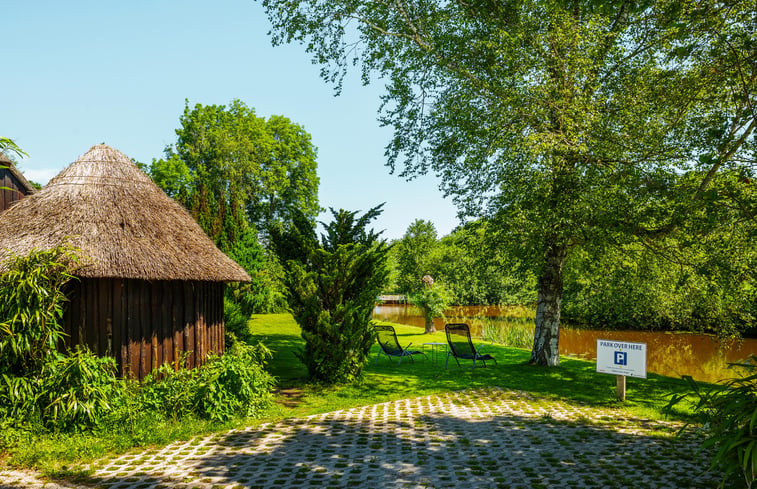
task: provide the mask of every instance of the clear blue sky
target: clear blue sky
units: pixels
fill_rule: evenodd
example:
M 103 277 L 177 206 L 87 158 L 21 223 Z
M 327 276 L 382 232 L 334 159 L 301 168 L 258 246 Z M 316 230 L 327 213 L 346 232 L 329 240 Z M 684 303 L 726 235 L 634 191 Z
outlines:
M 319 68 L 311 63 L 302 45 L 272 48 L 267 33 L 270 26 L 259 4 L 249 0 L 205 0 L 55 1 L 20 0 L 5 2 L 2 8 L 2 75 L 0 79 L 0 136 L 13 138 L 29 155 L 18 165 L 27 178 L 43 184 L 93 145 L 104 142 L 145 164 L 161 156 L 165 146 L 173 143 L 186 98 L 192 104 L 227 104 L 236 97 L 265 117 L 279 113 L 306 127 L 318 149 L 321 206 L 364 211 L 386 200 L 385 212 L 375 226 L 391 239 L 400 237 L 415 218 L 433 221 L 440 235 L 448 234 L 458 223 L 452 202 L 443 198 L 435 176 L 424 176 L 410 182 L 389 173 L 383 153 L 392 131 L 376 122 L 381 86 L 361 87 L 357 71 L 350 74 L 341 96 L 334 98 L 333 89 L 319 78 Z

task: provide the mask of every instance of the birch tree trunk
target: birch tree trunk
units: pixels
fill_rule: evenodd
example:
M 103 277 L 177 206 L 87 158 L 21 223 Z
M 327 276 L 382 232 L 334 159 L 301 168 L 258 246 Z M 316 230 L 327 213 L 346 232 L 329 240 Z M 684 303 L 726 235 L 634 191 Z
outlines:
M 436 332 L 435 327 L 433 319 L 433 315 L 427 310 L 424 309 L 425 325 L 425 334 L 430 334 Z
M 559 338 L 560 316 L 563 287 L 563 267 L 567 253 L 567 244 L 553 244 L 547 247 L 544 266 L 538 281 L 538 293 L 535 326 L 534 343 L 529 363 L 544 366 L 559 366 Z

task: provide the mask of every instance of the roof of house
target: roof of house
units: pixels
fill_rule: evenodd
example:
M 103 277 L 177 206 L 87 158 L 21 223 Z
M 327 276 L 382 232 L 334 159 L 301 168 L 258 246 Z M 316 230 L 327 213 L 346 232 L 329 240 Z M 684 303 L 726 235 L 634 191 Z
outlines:
M 0 151 L 0 168 L 5 167 L 9 170 L 12 175 L 16 178 L 25 192 L 23 193 L 30 194 L 36 190 L 33 186 L 16 167 L 12 161 L 4 154 Z
M 170 198 L 124 154 L 106 145 L 96 145 L 51 180 L 44 188 L 25 198 L 0 215 L 0 255 L 25 254 L 34 249 L 48 249 L 66 242 L 79 249 L 86 266 L 76 271 L 77 276 L 102 278 L 111 277 L 151 280 L 224 281 L 249 281 L 250 277 L 242 268 L 218 249 L 192 217 L 182 206 Z

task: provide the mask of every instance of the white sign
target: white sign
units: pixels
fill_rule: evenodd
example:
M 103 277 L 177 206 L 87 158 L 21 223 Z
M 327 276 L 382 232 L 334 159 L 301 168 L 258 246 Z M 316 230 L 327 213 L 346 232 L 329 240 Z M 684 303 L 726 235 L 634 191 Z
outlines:
M 646 344 L 612 340 L 597 339 L 597 352 L 596 356 L 597 366 L 597 372 L 618 375 L 634 377 L 646 378 Z

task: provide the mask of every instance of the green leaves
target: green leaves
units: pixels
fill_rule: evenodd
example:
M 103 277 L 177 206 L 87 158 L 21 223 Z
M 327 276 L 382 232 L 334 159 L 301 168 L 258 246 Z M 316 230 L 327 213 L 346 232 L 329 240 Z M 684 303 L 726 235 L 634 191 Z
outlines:
M 23 151 L 12 139 L 4 137 L 0 137 L 0 152 L 4 152 L 8 151 L 9 152 L 14 153 L 18 156 L 28 156 L 28 154 Z
M 311 378 L 330 384 L 350 381 L 360 375 L 374 339 L 369 327 L 375 299 L 384 287 L 388 274 L 386 263 L 388 249 L 384 241 L 378 239 L 379 234 L 367 229 L 367 225 L 382 211 L 380 205 L 359 216 L 356 212 L 332 210 L 333 221 L 324 225 L 326 232 L 318 243 L 313 225 L 303 215 L 295 216 L 294 225 L 287 229 L 276 228 L 271 231 L 272 243 L 285 269 L 285 281 L 289 294 L 289 305 L 307 343 L 300 357 L 307 367 Z
M 688 379 L 698 400 L 696 411 L 707 433 L 703 448 L 715 448 L 711 468 L 720 468 L 726 476 L 719 487 L 752 487 L 757 478 L 757 412 L 757 358 L 751 356 L 742 367 L 748 368 L 746 375 L 728 380 L 725 384 L 705 391 L 689 377 Z M 675 396 L 670 401 L 668 409 L 681 400 L 684 396 Z
M 275 221 L 290 219 L 287 208 L 297 207 L 312 219 L 320 210 L 317 197 L 316 152 L 309 134 L 299 125 L 282 116 L 272 116 L 267 120 L 256 115 L 255 111 L 237 99 L 228 106 L 196 104 L 193 108 L 186 103 L 175 145 L 166 147 L 165 159 L 153 161 L 149 171 L 153 180 L 171 196 L 183 203 L 193 214 L 206 232 L 223 251 L 231 249 L 238 238 L 236 229 L 247 225 L 264 230 Z
M 64 285 L 72 279 L 71 270 L 75 267 L 79 260 L 75 249 L 64 245 L 48 250 L 36 250 L 25 256 L 15 256 L 8 259 L 3 263 L 4 272 L 0 275 L 0 373 L 10 373 L 20 375 L 32 372 L 39 372 L 47 356 L 56 354 L 58 346 L 62 344 L 64 333 L 60 322 L 63 314 L 63 305 L 67 300 L 64 293 Z
M 271 389 L 275 381 L 263 368 L 270 355 L 270 351 L 262 345 L 249 345 L 237 342 L 227 353 L 221 356 L 211 355 L 205 364 L 195 369 L 189 370 L 183 369 L 175 370 L 169 365 L 164 365 L 149 375 L 144 381 L 144 386 L 139 394 L 142 409 L 156 413 L 171 419 L 179 419 L 193 415 L 206 420 L 223 422 L 234 416 L 252 417 L 271 401 Z

